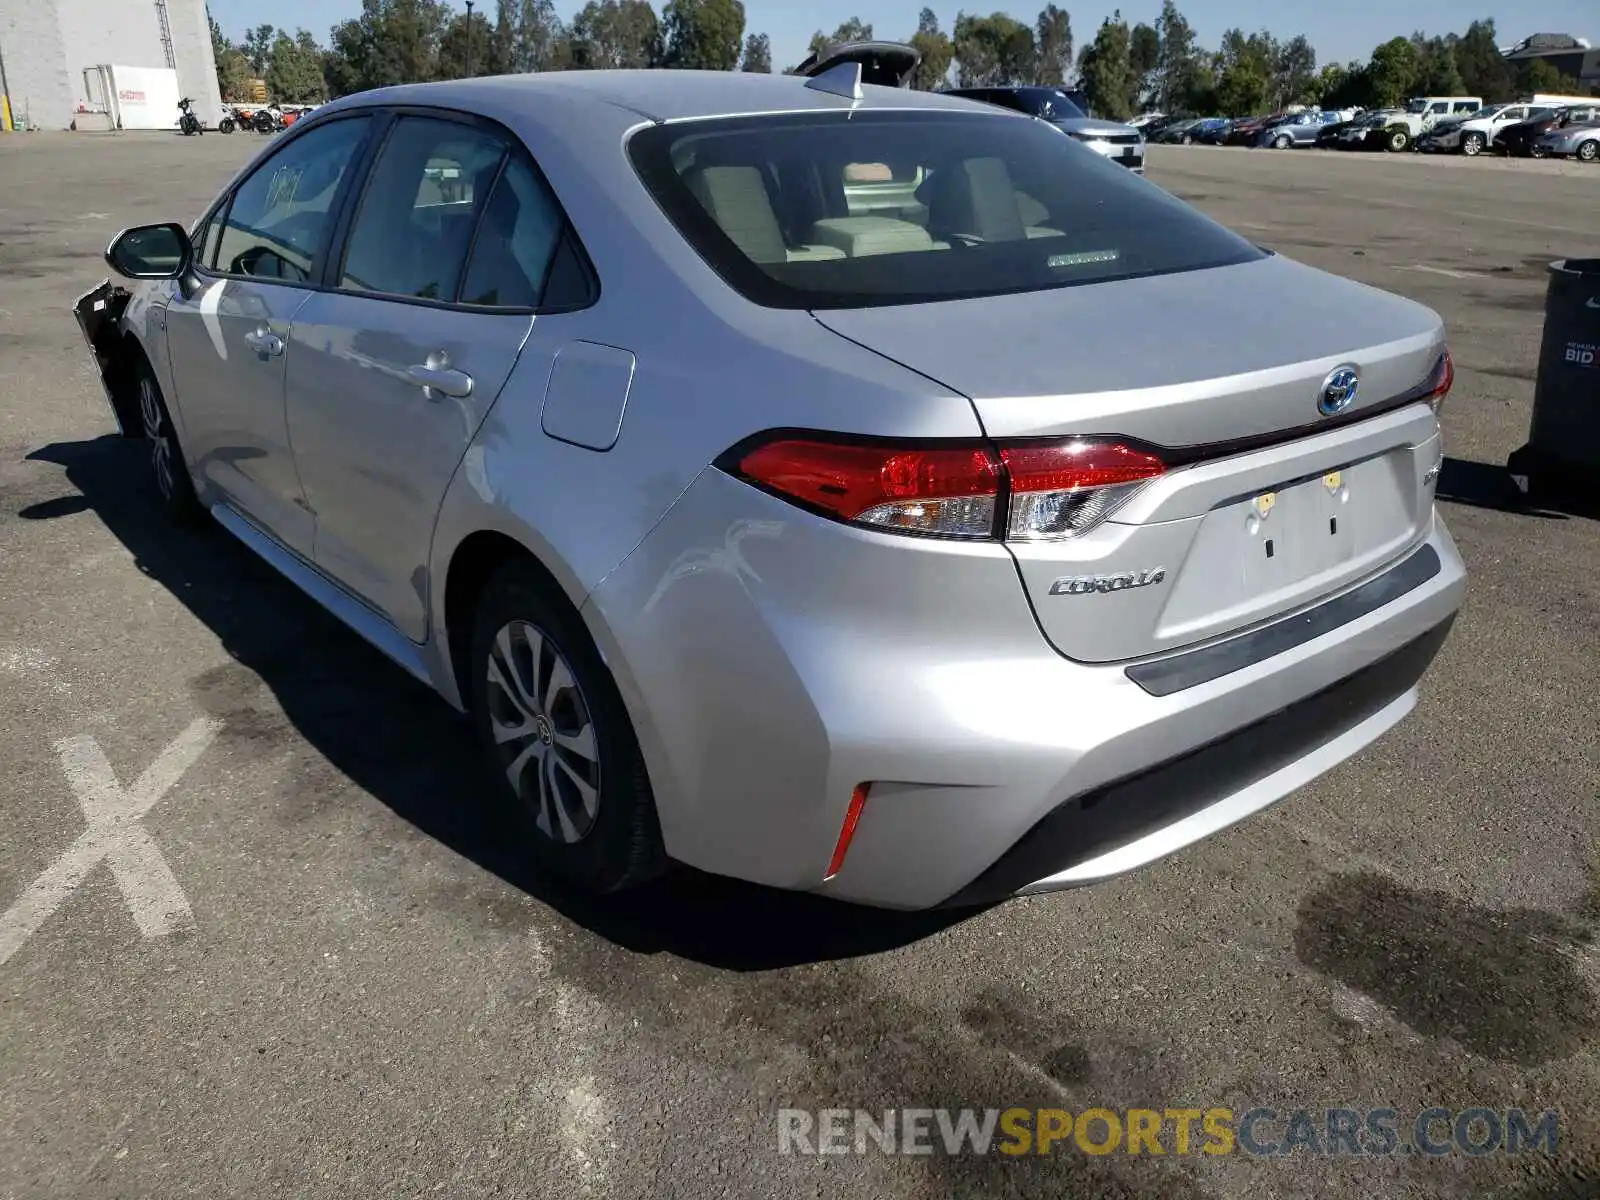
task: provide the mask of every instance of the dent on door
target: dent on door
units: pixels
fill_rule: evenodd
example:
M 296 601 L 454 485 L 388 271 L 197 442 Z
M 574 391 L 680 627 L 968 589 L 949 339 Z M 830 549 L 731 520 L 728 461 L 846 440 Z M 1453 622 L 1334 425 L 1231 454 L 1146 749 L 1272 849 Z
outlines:
M 618 440 L 636 364 L 635 356 L 627 350 L 587 341 L 574 341 L 561 348 L 554 358 L 541 413 L 542 432 L 558 440 L 597 451 L 609 451 Z

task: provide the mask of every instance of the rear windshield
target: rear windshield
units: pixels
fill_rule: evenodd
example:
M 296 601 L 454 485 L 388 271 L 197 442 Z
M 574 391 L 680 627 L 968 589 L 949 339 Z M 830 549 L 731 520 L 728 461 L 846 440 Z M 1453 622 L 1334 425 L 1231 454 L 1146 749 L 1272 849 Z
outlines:
M 1023 292 L 1232 265 L 1265 256 L 1260 250 L 1121 165 L 1041 122 L 984 111 L 813 113 L 670 123 L 643 129 L 629 140 L 629 153 L 644 183 L 685 238 L 728 283 L 757 304 L 788 308 L 858 308 Z

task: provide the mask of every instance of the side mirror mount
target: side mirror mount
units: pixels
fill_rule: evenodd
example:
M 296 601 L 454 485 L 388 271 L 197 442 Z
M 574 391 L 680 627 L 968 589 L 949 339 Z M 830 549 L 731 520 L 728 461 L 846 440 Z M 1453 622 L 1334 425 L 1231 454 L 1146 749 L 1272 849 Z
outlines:
M 186 229 L 177 223 L 164 223 L 130 228 L 123 231 L 112 241 L 105 253 L 106 262 L 115 273 L 126 278 L 137 280 L 186 278 L 190 274 L 194 258 L 193 248 Z

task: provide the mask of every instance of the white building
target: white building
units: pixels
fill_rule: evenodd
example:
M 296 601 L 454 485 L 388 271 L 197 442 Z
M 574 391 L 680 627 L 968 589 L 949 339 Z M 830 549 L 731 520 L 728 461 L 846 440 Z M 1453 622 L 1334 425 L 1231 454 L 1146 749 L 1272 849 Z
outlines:
M 195 113 L 210 126 L 221 117 L 221 102 L 204 0 L 0 0 L 0 57 L 14 121 L 49 129 L 65 129 L 77 118 L 81 106 L 104 106 L 107 98 L 90 94 L 94 85 L 84 74 L 103 64 L 141 68 L 171 68 L 177 71 L 180 91 L 193 100 Z M 175 128 L 179 114 L 175 109 L 170 117 Z

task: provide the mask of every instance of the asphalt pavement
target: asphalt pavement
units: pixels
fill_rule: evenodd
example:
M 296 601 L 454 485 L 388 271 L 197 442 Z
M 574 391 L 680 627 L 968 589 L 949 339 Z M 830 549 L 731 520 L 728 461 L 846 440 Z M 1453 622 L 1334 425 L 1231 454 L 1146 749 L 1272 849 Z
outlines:
M 262 139 L 40 134 L 0 138 L 0 933 L 0 1197 L 717 1197 L 1600 1195 L 1600 522 L 1509 505 L 1499 465 L 1527 434 L 1548 261 L 1600 253 L 1600 166 L 1156 147 L 1149 177 L 1271 249 L 1434 306 L 1448 320 L 1459 377 L 1444 414 L 1443 510 L 1471 570 L 1468 601 L 1410 719 L 1370 750 L 1264 815 L 1131 878 L 957 917 L 883 914 L 691 875 L 603 906 L 548 895 L 477 807 L 470 740 L 452 713 L 216 529 L 174 531 L 155 512 L 138 447 L 116 439 L 69 306 L 104 274 L 99 254 L 120 225 L 195 216 Z M 1404 1114 L 1431 1106 L 1562 1111 L 1556 1154 L 1411 1156 L 990 1155 L 779 1154 L 781 1108 L 1395 1108 Z

